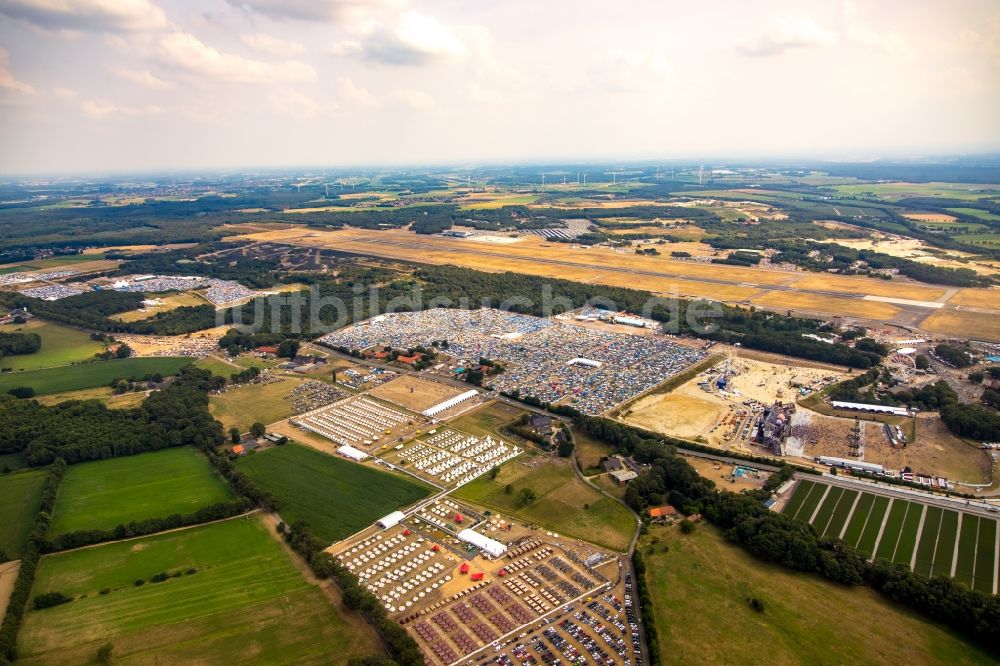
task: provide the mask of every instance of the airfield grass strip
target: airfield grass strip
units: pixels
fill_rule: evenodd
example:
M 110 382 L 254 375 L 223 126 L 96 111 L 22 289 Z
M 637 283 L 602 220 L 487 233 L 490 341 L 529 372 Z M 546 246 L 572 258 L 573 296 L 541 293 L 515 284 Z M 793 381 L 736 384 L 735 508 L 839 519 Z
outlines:
M 995 578 L 995 570 L 997 521 L 992 519 L 980 518 L 976 562 L 973 584 L 973 588 L 992 595 Z
M 869 493 L 862 493 L 857 505 L 844 534 L 844 540 L 852 546 L 857 547 L 865 526 L 870 516 L 875 496 Z
M 954 511 L 944 511 L 938 535 L 937 547 L 931 572 L 932 575 L 948 577 L 951 573 L 951 569 L 954 556 L 954 550 L 957 536 L 958 518 L 958 513 Z
M 976 557 L 976 545 L 980 520 L 978 516 L 968 513 L 963 513 L 960 532 L 958 558 L 955 574 L 955 580 L 972 588 Z
M 921 518 L 924 511 L 924 504 L 917 502 L 911 502 L 905 517 L 893 561 L 909 566 L 916 546 Z
M 816 483 L 806 480 L 799 481 L 794 493 L 781 512 L 793 518 L 796 516 L 797 512 Z
M 854 506 L 855 501 L 858 497 L 859 492 L 855 490 L 845 490 L 832 514 L 831 519 L 823 533 L 824 536 L 838 537 L 843 529 L 851 510 Z
M 875 550 L 878 539 L 880 527 L 888 509 L 890 502 L 890 498 L 883 496 L 876 496 L 874 500 L 872 509 L 870 515 L 858 544 L 857 548 L 871 557 L 875 555 Z
M 933 564 L 940 525 L 943 512 L 939 507 L 929 506 L 920 537 L 916 560 L 913 571 L 921 576 L 929 576 Z

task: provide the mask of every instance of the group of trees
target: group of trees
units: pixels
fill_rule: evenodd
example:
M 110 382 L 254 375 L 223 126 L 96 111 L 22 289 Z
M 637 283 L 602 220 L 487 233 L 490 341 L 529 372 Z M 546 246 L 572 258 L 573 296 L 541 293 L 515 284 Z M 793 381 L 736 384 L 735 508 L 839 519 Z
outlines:
M 970 350 L 964 347 L 946 343 L 940 343 L 935 348 L 935 353 L 940 359 L 956 368 L 963 368 L 968 367 L 973 364 L 974 358 Z
M 67 401 L 54 406 L 44 406 L 34 401 L 18 400 L 9 396 L 0 396 L 0 453 L 22 452 L 29 465 L 38 466 L 49 464 L 57 458 L 64 458 L 69 464 L 185 445 L 204 448 L 222 440 L 222 426 L 209 414 L 207 391 L 214 387 L 211 372 L 189 367 L 181 370 L 175 381 L 163 390 L 152 393 L 140 406 L 132 409 L 110 409 L 97 401 Z
M 0 358 L 7 356 L 32 354 L 38 352 L 41 348 L 41 337 L 35 333 L 11 332 L 12 333 L 0 332 Z

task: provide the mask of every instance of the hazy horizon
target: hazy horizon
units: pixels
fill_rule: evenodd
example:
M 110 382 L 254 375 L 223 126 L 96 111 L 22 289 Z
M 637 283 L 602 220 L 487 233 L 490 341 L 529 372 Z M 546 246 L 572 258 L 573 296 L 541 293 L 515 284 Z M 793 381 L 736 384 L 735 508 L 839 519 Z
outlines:
M 207 3 L 81 0 L 60 5 L 38 0 L 0 0 L 0 172 L 7 174 L 111 173 L 245 169 L 539 163 L 781 159 L 822 162 L 986 154 L 999 150 L 1000 6 L 984 0 L 936 4 L 772 1 L 761 7 L 637 2 L 615 7 L 596 3 L 469 3 L 398 0 L 211 0 Z

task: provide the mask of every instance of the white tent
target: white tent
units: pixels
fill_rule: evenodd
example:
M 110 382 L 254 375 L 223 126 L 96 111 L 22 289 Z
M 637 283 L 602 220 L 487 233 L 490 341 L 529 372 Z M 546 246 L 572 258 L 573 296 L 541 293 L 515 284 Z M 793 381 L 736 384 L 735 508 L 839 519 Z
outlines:
M 405 518 L 405 514 L 400 511 L 395 511 L 375 522 L 384 529 L 388 529 L 400 523 Z
M 340 455 L 353 460 L 358 461 L 364 460 L 370 456 L 368 454 L 356 448 L 346 445 L 344 445 L 337 449 L 337 453 Z
M 478 533 L 470 529 L 464 529 L 457 535 L 459 539 L 475 546 L 485 552 L 494 557 L 498 557 L 502 555 L 506 552 L 507 548 L 504 544 Z

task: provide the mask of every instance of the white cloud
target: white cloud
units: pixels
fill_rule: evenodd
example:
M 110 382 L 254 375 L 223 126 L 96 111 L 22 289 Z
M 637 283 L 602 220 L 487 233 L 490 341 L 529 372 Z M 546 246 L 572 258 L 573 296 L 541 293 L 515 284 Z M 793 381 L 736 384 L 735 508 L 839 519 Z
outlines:
M 8 65 L 9 59 L 8 51 L 0 46 L 0 87 L 26 94 L 32 94 L 35 92 L 33 87 L 27 83 L 17 80 L 10 70 Z
M 256 34 L 245 34 L 241 35 L 241 41 L 248 47 L 257 52 L 276 57 L 289 58 L 303 54 L 305 51 L 305 47 L 299 43 L 281 39 L 267 34 L 260 33 Z
M 152 31 L 168 28 L 168 22 L 165 14 L 159 7 L 147 0 L 0 0 L 0 14 L 29 23 L 34 26 L 49 31 L 78 31 L 111 32 Z
M 195 36 L 189 33 L 178 31 L 164 36 L 159 42 L 159 58 L 166 65 L 179 69 L 196 76 L 230 82 L 270 84 L 291 81 L 314 81 L 317 77 L 316 71 L 310 65 L 290 59 L 280 63 L 271 63 L 222 52 L 202 42 Z
M 857 5 L 850 0 L 846 0 L 842 5 L 844 29 L 844 36 L 847 42 L 865 47 L 879 49 L 895 55 L 910 57 L 913 52 L 907 41 L 900 35 L 894 32 L 878 32 L 863 23 Z
M 780 16 L 774 18 L 765 32 L 739 46 L 739 51 L 752 56 L 773 56 L 795 49 L 830 46 L 836 42 L 836 34 L 809 18 Z
M 88 117 L 95 119 L 102 119 L 115 116 L 134 117 L 156 115 L 163 113 L 162 109 L 156 105 L 136 106 L 118 105 L 111 103 L 102 103 L 91 100 L 86 100 L 81 103 L 81 108 Z
M 339 108 L 334 103 L 321 103 L 306 95 L 296 91 L 284 91 L 270 96 L 269 100 L 274 110 L 280 114 L 300 120 L 311 120 L 335 111 Z
M 428 111 L 433 109 L 437 106 L 434 98 L 430 95 L 421 91 L 410 89 L 399 89 L 390 92 L 390 98 L 412 110 L 419 111 Z
M 498 104 L 504 102 L 504 96 L 496 89 L 486 87 L 478 83 L 474 82 L 469 85 L 469 96 L 473 101 L 485 104 Z
M 445 59 L 463 56 L 469 51 L 466 45 L 452 30 L 433 17 L 414 10 L 408 10 L 401 14 L 388 26 L 372 22 L 357 26 L 360 36 L 356 39 L 344 40 L 333 44 L 333 52 L 338 55 L 356 56 L 367 62 L 391 65 L 420 65 Z
M 149 89 L 154 90 L 166 90 L 174 87 L 174 83 L 160 78 L 153 74 L 148 70 L 140 70 L 124 68 L 113 68 L 112 70 L 118 77 Z
M 53 89 L 52 93 L 55 96 L 62 99 L 72 99 L 78 96 L 78 92 L 70 88 L 62 87 L 58 87 Z
M 382 9 L 401 5 L 400 0 L 226 0 L 230 5 L 254 13 L 258 13 L 277 20 L 287 19 L 318 22 L 355 21 L 361 20 Z
M 336 88 L 338 97 L 343 104 L 373 108 L 380 106 L 378 101 L 367 89 L 357 86 L 350 78 L 343 76 L 337 77 Z

